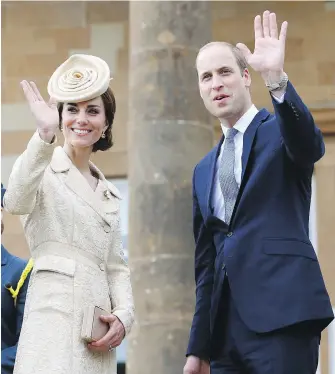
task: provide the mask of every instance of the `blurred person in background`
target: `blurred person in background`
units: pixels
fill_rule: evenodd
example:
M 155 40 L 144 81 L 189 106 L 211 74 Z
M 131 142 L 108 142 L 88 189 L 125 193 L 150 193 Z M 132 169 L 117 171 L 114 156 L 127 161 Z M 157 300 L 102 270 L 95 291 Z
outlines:
M 1 374 L 12 374 L 13 372 L 18 342 L 21 330 L 24 312 L 27 291 L 32 261 L 28 262 L 11 254 L 1 244 Z M 4 230 L 3 213 L 3 197 L 6 190 L 1 183 L 1 235 Z
M 37 129 L 24 151 L 14 164 L 4 199 L 4 209 L 21 217 L 26 237 L 34 261 L 23 324 L 13 374 L 116 374 L 116 348 L 130 331 L 134 320 L 134 308 L 129 269 L 124 258 L 120 228 L 120 193 L 114 185 L 106 180 L 103 174 L 90 160 L 92 152 L 109 150 L 112 145 L 112 128 L 116 107 L 114 95 L 110 87 L 110 71 L 106 62 L 98 57 L 87 55 L 73 55 L 59 66 L 51 77 L 48 84 L 49 102 L 45 102 L 34 82 L 21 81 L 21 86 L 37 125 Z M 108 324 L 108 332 L 99 340 L 88 343 L 81 334 L 84 313 L 87 308 L 96 306 L 104 309 L 109 315 L 100 317 L 102 322 Z M 61 128 L 65 141 L 63 146 L 57 146 L 56 131 Z

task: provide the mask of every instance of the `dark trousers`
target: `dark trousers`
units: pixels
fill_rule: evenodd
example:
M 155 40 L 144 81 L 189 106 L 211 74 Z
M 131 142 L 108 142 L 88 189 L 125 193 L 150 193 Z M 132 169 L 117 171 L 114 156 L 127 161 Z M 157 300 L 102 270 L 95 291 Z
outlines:
M 241 319 L 234 305 L 234 302 L 230 294 L 228 281 L 226 281 L 224 287 L 224 292 L 213 336 L 213 358 L 211 362 L 211 374 L 315 374 L 317 369 L 318 361 L 320 338 L 320 333 L 314 330 L 312 325 L 307 323 L 292 326 L 269 333 L 261 334 L 256 333 L 248 329 Z

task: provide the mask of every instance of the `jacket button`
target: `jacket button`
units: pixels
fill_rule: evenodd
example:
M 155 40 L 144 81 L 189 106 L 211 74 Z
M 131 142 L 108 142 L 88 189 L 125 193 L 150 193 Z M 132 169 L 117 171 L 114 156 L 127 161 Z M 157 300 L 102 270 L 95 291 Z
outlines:
M 111 230 L 110 226 L 106 224 L 105 226 L 104 224 L 104 231 L 107 233 L 109 233 Z
M 99 267 L 101 271 L 105 271 L 105 267 L 104 263 L 101 263 L 99 266 Z
M 227 235 L 227 237 L 231 237 L 233 234 L 233 232 L 228 232 Z

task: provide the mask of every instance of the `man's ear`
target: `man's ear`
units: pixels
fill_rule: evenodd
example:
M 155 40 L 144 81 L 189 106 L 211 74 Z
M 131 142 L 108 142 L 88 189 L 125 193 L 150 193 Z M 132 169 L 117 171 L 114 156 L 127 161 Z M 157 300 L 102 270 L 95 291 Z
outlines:
M 251 84 L 251 76 L 249 71 L 246 67 L 243 72 L 243 79 L 246 87 L 250 88 Z

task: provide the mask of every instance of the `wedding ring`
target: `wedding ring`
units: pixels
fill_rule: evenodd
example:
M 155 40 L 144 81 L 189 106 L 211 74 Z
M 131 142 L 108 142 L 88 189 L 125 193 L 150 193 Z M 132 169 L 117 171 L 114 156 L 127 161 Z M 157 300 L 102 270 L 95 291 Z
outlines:
M 108 351 L 110 352 L 114 350 L 115 349 L 111 346 L 113 345 L 109 345 L 109 347 Z

